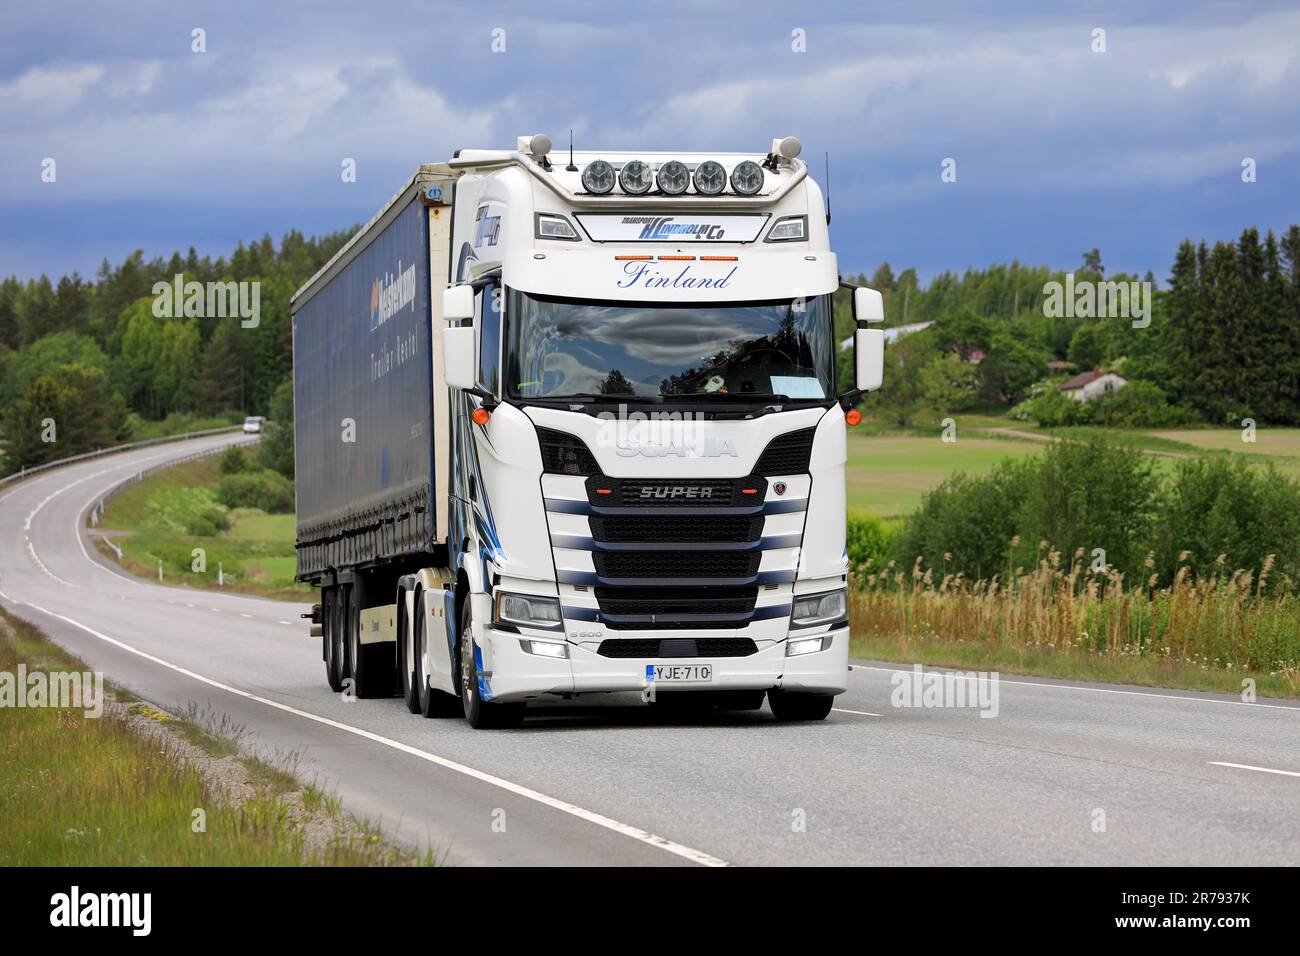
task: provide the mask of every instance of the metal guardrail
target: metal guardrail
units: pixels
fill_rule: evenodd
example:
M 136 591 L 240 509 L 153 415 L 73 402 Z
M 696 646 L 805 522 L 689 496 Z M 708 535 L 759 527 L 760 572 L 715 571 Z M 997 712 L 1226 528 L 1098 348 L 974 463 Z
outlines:
M 123 451 L 211 435 L 237 431 L 243 429 L 241 424 L 178 434 L 156 438 L 130 442 L 76 455 L 24 469 L 12 474 L 0 478 L 0 487 L 11 482 L 23 479 L 31 475 L 58 467 Z

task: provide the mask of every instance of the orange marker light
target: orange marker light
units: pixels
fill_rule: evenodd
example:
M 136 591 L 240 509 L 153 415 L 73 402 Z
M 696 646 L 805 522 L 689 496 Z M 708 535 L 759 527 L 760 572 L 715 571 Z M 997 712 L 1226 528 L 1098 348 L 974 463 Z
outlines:
M 650 255 L 617 255 L 614 257 L 616 261 L 646 261 L 653 260 L 654 257 Z
M 696 257 L 692 255 L 661 255 L 657 257 L 661 261 L 694 261 Z
M 612 489 L 604 488 L 597 488 L 596 491 L 598 494 L 607 495 L 612 493 Z
M 856 426 L 861 422 L 862 418 L 860 411 L 855 408 L 848 411 L 845 415 L 845 421 L 848 426 Z
M 742 489 L 742 493 L 747 494 L 757 494 L 759 489 L 750 488 Z
M 738 261 L 738 257 L 734 256 L 708 255 L 702 255 L 699 257 L 701 261 Z
M 471 413 L 471 418 L 474 423 L 481 426 L 486 426 L 490 418 L 490 413 L 485 407 L 478 407 Z

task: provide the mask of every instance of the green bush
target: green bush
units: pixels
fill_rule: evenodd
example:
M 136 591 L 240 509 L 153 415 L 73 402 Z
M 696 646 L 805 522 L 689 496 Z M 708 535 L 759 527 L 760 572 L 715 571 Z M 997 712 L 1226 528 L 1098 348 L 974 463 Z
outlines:
M 1062 552 L 1062 563 L 1068 566 L 1076 549 L 1082 548 L 1087 559 L 1096 547 L 1105 550 L 1107 563 L 1133 573 L 1141 571 L 1151 537 L 1158 485 L 1149 460 L 1139 452 L 1097 440 L 1085 443 L 1064 441 L 1048 446 L 1041 456 L 1005 461 L 987 475 L 974 477 L 958 472 L 925 496 L 919 509 L 906 521 L 891 549 L 893 559 L 909 567 L 919 555 L 923 566 L 942 573 L 963 573 L 969 578 L 1005 577 L 1017 567 L 1032 568 L 1047 554 L 1038 547 L 1042 541 Z
M 1033 397 L 1012 409 L 1011 416 L 1020 420 L 1033 420 L 1043 427 L 1060 427 L 1076 425 L 1093 425 L 1138 428 L 1161 428 L 1189 424 L 1196 420 L 1195 412 L 1184 407 L 1170 404 L 1163 390 L 1147 381 L 1133 381 L 1117 391 L 1081 403 L 1060 393 L 1055 386 L 1049 387 L 1035 386 Z
M 250 464 L 242 449 L 236 446 L 230 446 L 221 456 L 219 460 L 219 470 L 224 475 L 239 474 L 249 470 Z
M 847 518 L 846 541 L 846 548 L 850 566 L 856 569 L 867 568 L 872 571 L 878 571 L 886 561 L 893 536 L 893 530 L 876 517 L 850 513 Z
M 1240 458 L 1223 455 L 1178 461 L 1163 498 L 1156 545 L 1157 567 L 1165 581 L 1177 573 L 1179 565 L 1187 565 L 1202 577 L 1245 569 L 1258 578 L 1267 555 L 1276 555 L 1269 573 L 1272 585 L 1291 590 L 1300 582 L 1300 484 L 1276 471 L 1272 464 L 1256 469 Z
M 187 519 L 185 527 L 187 534 L 193 535 L 199 537 L 213 537 L 218 533 L 217 528 L 210 518 L 205 515 L 192 515 Z
M 246 507 L 260 509 L 269 513 L 283 513 L 292 512 L 294 507 L 294 487 L 284 476 L 272 471 L 262 469 L 223 476 L 218 484 L 217 499 L 228 508 Z

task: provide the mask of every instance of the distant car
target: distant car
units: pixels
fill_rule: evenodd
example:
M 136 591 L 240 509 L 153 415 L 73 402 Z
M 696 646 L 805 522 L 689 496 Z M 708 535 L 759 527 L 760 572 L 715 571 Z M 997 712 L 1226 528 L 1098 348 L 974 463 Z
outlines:
M 243 432 L 246 434 L 262 433 L 265 418 L 261 416 L 250 416 L 245 419 L 243 425 Z

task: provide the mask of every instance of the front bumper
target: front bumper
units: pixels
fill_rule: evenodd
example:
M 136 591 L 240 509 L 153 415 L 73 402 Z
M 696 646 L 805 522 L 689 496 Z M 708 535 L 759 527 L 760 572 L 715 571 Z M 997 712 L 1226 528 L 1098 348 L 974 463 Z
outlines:
M 574 642 L 568 642 L 568 659 L 558 659 L 534 655 L 522 649 L 520 635 L 488 627 L 484 635 L 489 644 L 490 674 L 486 681 L 492 700 L 507 702 L 560 694 L 642 692 L 647 687 L 645 666 L 653 664 L 709 664 L 713 670 L 711 682 L 659 683 L 656 693 L 667 693 L 679 690 L 701 691 L 764 690 L 775 688 L 811 693 L 838 694 L 846 691 L 849 632 L 847 627 L 827 632 L 833 637 L 829 647 L 817 652 L 787 658 L 785 640 L 775 642 L 746 657 L 641 658 L 608 658 Z

